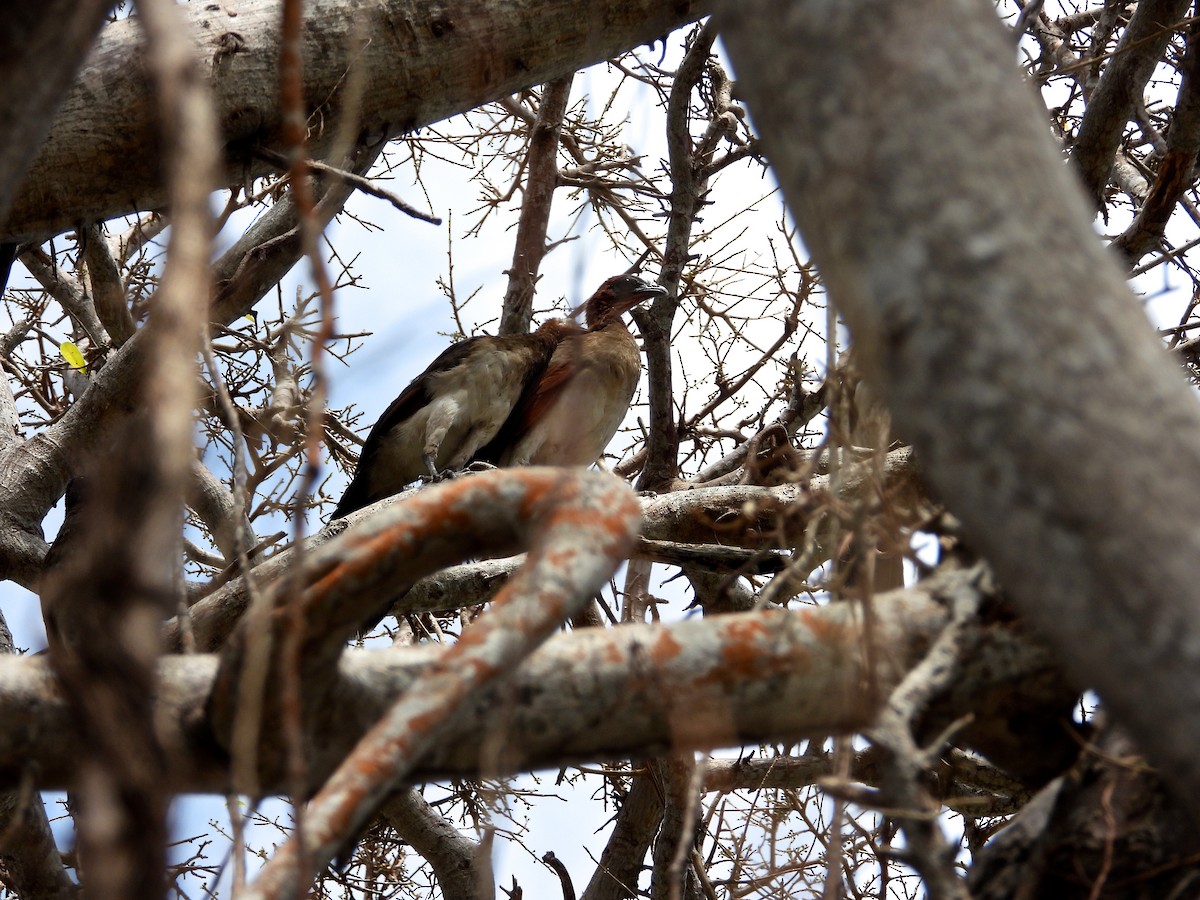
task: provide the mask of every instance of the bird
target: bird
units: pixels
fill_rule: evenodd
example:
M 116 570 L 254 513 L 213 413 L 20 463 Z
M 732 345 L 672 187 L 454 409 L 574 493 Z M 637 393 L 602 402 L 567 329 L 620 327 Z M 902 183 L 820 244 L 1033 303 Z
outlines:
M 630 273 L 608 278 L 584 305 L 587 330 L 567 335 L 559 342 L 546 368 L 526 385 L 513 412 L 494 437 L 478 454 L 476 459 L 502 467 L 534 465 L 589 466 L 598 459 L 625 417 L 642 370 L 638 345 L 621 318 L 626 312 L 648 299 L 667 295 L 666 289 Z
M 333 514 L 335 520 L 400 491 L 424 475 L 436 480 L 442 472 L 459 470 L 485 445 L 492 440 L 511 414 L 527 383 L 543 372 L 560 340 L 585 331 L 576 323 L 556 318 L 547 321 L 533 333 L 496 336 L 480 335 L 453 344 L 434 359 L 427 369 L 406 387 L 377 420 L 366 439 L 354 475 Z
M 641 372 L 639 347 L 620 317 L 647 298 L 666 295 L 666 290 L 629 273 L 607 279 L 584 304 L 586 328 L 573 321 L 554 318 L 529 335 L 475 336 L 448 347 L 391 403 L 367 435 L 354 475 L 331 518 L 338 519 L 395 493 L 420 478 L 458 470 L 471 462 L 503 466 L 538 465 L 585 466 L 596 461 L 624 418 Z

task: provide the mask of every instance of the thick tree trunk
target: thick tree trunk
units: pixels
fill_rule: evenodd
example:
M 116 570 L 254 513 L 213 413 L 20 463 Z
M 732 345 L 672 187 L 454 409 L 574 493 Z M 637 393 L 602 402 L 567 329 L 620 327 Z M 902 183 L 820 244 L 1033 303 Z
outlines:
M 0 17 L 0 109 L 0 132 L 5 136 L 0 145 L 0 220 L 4 217 L 19 180 L 23 176 L 51 125 L 47 111 L 57 108 L 112 4 L 110 0 L 23 0 L 9 3 Z
M 780 3 L 775 0 L 724 3 L 723 32 L 762 137 L 800 230 L 853 333 L 859 360 L 892 411 L 898 431 L 913 439 L 929 479 L 966 526 L 1025 616 L 1051 639 L 1076 680 L 1096 687 L 1115 716 L 1200 814 L 1200 567 L 1200 483 L 1200 408 L 1091 229 L 1091 208 L 1059 155 L 1031 92 L 1016 76 L 1013 46 L 988 3 L 953 0 Z
M 1047 786 L 991 841 L 975 856 L 968 881 L 974 900 L 1008 900 L 1019 897 L 1051 897 L 1057 900 L 1152 900 L 1196 896 L 1200 873 L 1200 838 L 1180 796 L 1169 789 L 1118 729 L 1109 727 L 1093 742 L 1096 752 L 1084 754 L 1079 765 Z

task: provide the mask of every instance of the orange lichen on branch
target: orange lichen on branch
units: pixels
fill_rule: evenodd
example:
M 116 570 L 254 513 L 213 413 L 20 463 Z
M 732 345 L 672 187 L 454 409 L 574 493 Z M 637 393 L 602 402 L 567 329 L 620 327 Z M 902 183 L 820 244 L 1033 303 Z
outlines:
M 330 651 L 341 630 L 357 621 L 379 585 L 411 581 L 470 555 L 502 554 L 528 548 L 527 560 L 494 600 L 490 609 L 445 651 L 367 734 L 310 803 L 305 822 L 305 848 L 290 842 L 268 863 L 245 897 L 262 898 L 282 896 L 300 886 L 301 862 L 325 864 L 349 832 L 363 822 L 376 805 L 405 776 L 448 725 L 465 700 L 512 669 L 570 616 L 579 612 L 632 549 L 641 521 L 640 505 L 628 486 L 611 476 L 574 470 L 530 468 L 489 472 L 431 488 L 356 525 L 312 554 L 313 569 L 321 574 L 305 597 L 310 639 Z M 320 670 L 307 673 L 318 694 L 329 669 L 327 660 Z M 217 681 L 227 701 L 237 698 L 235 686 Z M 236 659 L 224 661 L 226 670 L 236 672 Z M 235 656 L 248 651 L 241 643 L 235 643 Z
M 799 610 L 799 615 L 811 633 L 815 642 L 819 642 L 828 648 L 834 648 L 843 644 L 851 632 L 847 627 L 847 623 L 839 619 L 833 619 L 820 614 L 820 607 L 812 607 Z
M 664 630 L 657 634 L 650 648 L 649 656 L 655 665 L 664 665 L 682 653 L 683 647 L 670 632 Z
M 764 656 L 762 645 L 772 640 L 770 622 L 765 617 L 759 618 L 738 620 L 725 630 L 725 639 L 721 645 L 722 669 L 735 677 L 761 671 Z

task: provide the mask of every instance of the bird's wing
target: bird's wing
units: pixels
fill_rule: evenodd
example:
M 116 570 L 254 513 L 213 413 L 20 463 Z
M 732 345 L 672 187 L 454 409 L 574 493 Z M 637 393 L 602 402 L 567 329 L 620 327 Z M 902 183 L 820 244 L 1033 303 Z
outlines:
M 456 343 L 447 348 L 415 379 L 399 395 L 384 411 L 371 429 L 361 451 L 354 475 L 333 514 L 333 518 L 339 518 L 370 503 L 370 491 L 366 474 L 370 469 L 371 463 L 383 444 L 386 434 L 432 401 L 429 387 L 431 378 L 438 373 L 454 368 L 470 355 L 482 337 L 474 337 Z
M 559 351 L 565 351 L 553 358 L 540 378 L 534 383 L 533 388 L 522 399 L 515 411 L 520 427 L 524 430 L 547 414 L 570 381 L 575 369 L 574 358 L 577 347 L 561 347 Z
M 417 378 L 413 380 L 385 410 L 371 429 L 360 456 L 360 461 L 374 453 L 385 435 L 431 401 L 430 379 L 437 374 L 453 368 L 462 363 L 477 347 L 483 335 L 457 342 L 444 350 Z
M 574 346 L 580 338 L 569 337 L 560 343 L 543 371 L 532 373 L 512 412 L 495 437 L 476 454 L 476 459 L 496 465 L 509 464 L 504 458 L 551 408 L 570 382 L 575 368 L 574 361 L 578 348 Z

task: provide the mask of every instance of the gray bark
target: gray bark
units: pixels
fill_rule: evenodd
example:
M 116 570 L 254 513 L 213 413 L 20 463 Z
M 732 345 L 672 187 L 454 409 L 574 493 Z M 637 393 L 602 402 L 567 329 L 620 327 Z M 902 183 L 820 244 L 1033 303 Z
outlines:
M 56 847 L 43 802 L 27 780 L 19 789 L 0 791 L 0 865 L 6 872 L 6 887 L 21 897 L 37 898 L 41 900 L 63 900 L 77 895 L 77 888 L 68 876 Z M 0 655 L 13 654 L 12 636 L 4 619 L 0 614 Z
M 8 3 L 0 19 L 0 130 L 4 137 L 0 145 L 0 219 L 4 218 L 21 177 L 28 168 L 52 123 L 46 111 L 56 109 L 66 93 L 76 69 L 84 58 L 112 3 L 106 0 L 15 0 Z
M 726 553 L 738 547 L 767 552 L 774 550 L 782 539 L 800 547 L 807 538 L 809 517 L 798 512 L 808 495 L 830 490 L 829 476 L 815 476 L 805 487 L 790 483 L 769 488 L 752 485 L 723 486 L 676 492 L 643 502 L 643 537 L 653 540 L 681 542 L 695 552 L 688 560 L 677 556 L 666 562 L 697 564 L 718 540 Z M 515 568 L 515 563 L 486 562 L 456 566 L 427 577 L 414 585 L 404 578 L 376 586 L 376 592 L 391 594 L 394 614 L 449 610 L 488 601 Z M 250 591 L 245 579 L 240 578 L 218 587 L 191 607 L 190 617 L 197 648 L 203 652 L 219 649 L 240 620 L 249 603 Z M 923 497 L 911 451 L 907 447 L 889 453 L 882 473 L 885 486 L 897 509 L 918 510 L 915 498 Z M 878 486 L 871 482 L 869 469 L 860 467 L 845 474 L 837 497 L 847 502 L 858 502 Z M 256 583 L 262 585 L 281 578 L 293 561 L 290 549 L 273 557 L 255 570 Z M 416 494 L 415 489 L 350 514 L 345 521 L 349 526 Z M 311 553 L 343 531 L 336 523 L 311 536 L 305 548 Z M 828 534 L 823 527 L 816 532 L 818 543 L 809 562 L 813 568 L 826 560 Z M 182 648 L 180 623 L 174 619 L 165 626 L 164 645 L 177 650 Z M 639 559 L 662 559 L 660 554 L 638 552 Z M 712 528 L 714 522 L 722 524 L 719 533 Z
M 450 776 L 477 775 L 484 764 L 491 776 L 578 761 L 684 749 L 799 739 L 860 730 L 870 723 L 883 697 L 920 658 L 948 619 L 939 597 L 947 590 L 969 589 L 962 574 L 952 572 L 917 589 L 885 595 L 868 625 L 852 604 L 795 612 L 733 614 L 660 627 L 582 630 L 551 640 L 502 684 L 484 691 L 464 705 L 450 733 L 436 743 L 408 780 L 419 783 Z M 43 790 L 72 784 L 84 746 L 59 739 L 75 718 L 43 659 L 0 657 L 0 787 L 16 786 L 36 758 L 36 785 Z M 350 651 L 344 654 L 326 699 L 311 725 L 315 734 L 309 776 L 318 784 L 390 706 L 424 674 L 440 648 L 388 652 Z M 231 776 L 227 755 L 213 742 L 206 711 L 219 659 L 213 655 L 164 657 L 159 668 L 159 736 L 171 760 L 172 791 L 227 792 Z M 993 660 L 961 675 L 964 682 L 1015 679 L 1011 657 L 1002 665 Z M 1022 667 L 1044 666 L 1043 652 L 1034 648 Z M 260 762 L 270 768 L 266 747 L 275 736 L 265 737 Z M 283 784 L 263 782 L 264 792 L 278 791 Z
M 492 900 L 496 893 L 490 872 L 480 872 L 482 862 L 480 845 L 464 835 L 433 808 L 415 789 L 406 788 L 393 794 L 381 808 L 380 813 L 397 834 L 431 865 L 445 900 Z
M 898 431 L 913 439 L 930 482 L 966 525 L 970 539 L 992 562 L 1022 613 L 1052 641 L 1076 681 L 1096 686 L 1110 710 L 1200 813 L 1200 571 L 1199 505 L 1200 407 L 1158 342 L 1114 263 L 1091 230 L 1091 207 L 1058 155 L 1035 97 L 1016 77 L 1011 43 L 988 4 L 950 0 L 779 3 L 773 0 L 720 4 L 724 34 L 750 107 L 800 230 L 854 336 L 868 378 L 888 402 Z
M 1175 25 L 1185 16 L 1192 0 L 1140 0 L 1113 56 L 1090 98 L 1086 113 L 1081 123 L 1071 157 L 1083 180 L 1085 189 L 1098 207 L 1103 208 L 1105 191 L 1126 124 L 1135 116 L 1137 103 L 1142 100 L 1145 87 L 1165 50 Z
M 306 4 L 303 71 L 311 154 L 319 160 L 329 153 L 342 129 L 373 139 L 392 138 L 515 91 L 566 74 L 662 36 L 705 12 L 702 2 L 657 3 L 650 0 L 610 0 L 585 4 L 564 0 L 531 5 L 515 0 L 482 4 L 468 0 L 315 0 Z M 79 224 L 164 206 L 163 158 L 137 22 L 122 19 L 104 29 L 57 116 L 48 137 L 17 194 L 0 240 L 44 238 Z M 182 7 L 210 75 L 225 148 L 225 179 L 230 185 L 277 170 L 254 152 L 259 148 L 281 149 L 282 118 L 277 94 L 281 0 L 247 0 L 241 3 L 193 3 Z

